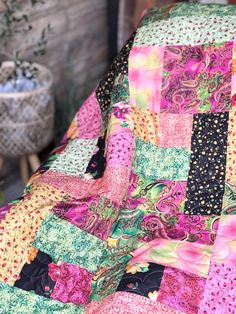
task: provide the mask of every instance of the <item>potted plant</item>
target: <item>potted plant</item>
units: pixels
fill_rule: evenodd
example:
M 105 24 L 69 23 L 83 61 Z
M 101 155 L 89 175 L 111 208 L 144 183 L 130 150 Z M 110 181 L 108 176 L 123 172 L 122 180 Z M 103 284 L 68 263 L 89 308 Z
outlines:
M 48 33 L 51 32 L 51 26 L 47 25 L 41 30 L 41 34 L 34 46 L 32 58 L 24 60 L 22 50 L 14 50 L 11 54 L 11 41 L 19 36 L 27 37 L 29 33 L 34 31 L 30 18 L 33 11 L 37 6 L 45 4 L 42 0 L 0 0 L 0 40 L 3 44 L 4 50 L 0 59 L 0 152 L 1 160 L 5 157 L 21 157 L 22 168 L 26 168 L 27 158 L 35 171 L 39 163 L 36 154 L 48 145 L 51 140 L 53 135 L 54 107 L 51 90 L 53 80 L 51 72 L 45 67 L 34 62 L 36 57 L 46 54 L 46 49 Z

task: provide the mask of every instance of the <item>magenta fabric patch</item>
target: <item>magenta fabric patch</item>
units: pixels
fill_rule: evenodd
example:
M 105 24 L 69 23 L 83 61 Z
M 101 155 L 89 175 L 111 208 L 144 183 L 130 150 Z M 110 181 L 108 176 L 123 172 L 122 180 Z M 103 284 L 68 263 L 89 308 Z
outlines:
M 212 263 L 210 269 L 203 297 L 199 307 L 198 313 L 201 314 L 227 314 L 232 314 L 236 313 L 236 267 L 231 267 L 225 264 Z
M 141 224 L 142 228 L 148 233 L 143 239 L 145 241 L 151 241 L 155 239 L 160 238 L 179 241 L 186 241 L 203 244 L 210 245 L 214 243 L 219 222 L 219 218 L 197 215 L 185 215 L 177 210 L 174 212 L 161 216 L 154 214 L 147 215 L 144 219 Z
M 99 137 L 102 127 L 102 116 L 100 106 L 96 97 L 95 90 L 85 101 L 77 113 L 72 121 L 70 126 L 68 130 L 63 138 L 62 143 L 63 143 L 69 139 L 73 139 L 77 138 L 84 139 L 94 139 Z
M 120 133 L 116 133 L 111 135 L 107 138 L 107 151 L 106 155 L 107 165 L 121 165 L 129 167 L 131 167 L 132 163 L 133 147 L 133 141 L 134 139 L 132 134 L 131 131 L 127 130 L 127 132 Z
M 78 112 L 77 116 L 78 132 L 79 138 L 87 139 L 91 139 L 99 137 L 102 126 L 102 118 L 100 106 L 96 97 L 96 95 L 94 91 L 91 96 L 85 101 L 81 108 Z
M 60 203 L 53 208 L 53 213 L 62 219 L 64 219 L 75 225 L 79 228 L 103 240 L 107 239 L 110 233 L 112 227 L 119 213 L 119 207 L 110 200 L 106 198 L 99 196 L 94 196 L 75 201 Z
M 185 313 L 193 314 L 198 313 L 198 307 L 202 297 L 206 283 L 206 279 L 198 276 L 194 274 L 177 269 L 169 267 L 165 267 L 159 292 L 158 293 L 157 301 L 158 301 Z
M 217 45 L 215 44 L 210 44 L 194 46 L 170 46 L 165 48 L 163 67 L 162 96 L 161 99 L 161 112 L 180 114 L 183 113 L 200 113 L 228 111 L 231 106 L 231 81 L 232 71 L 231 66 L 233 42 L 228 42 Z
M 146 215 L 141 224 L 142 229 L 147 233 L 143 239 L 145 241 L 151 241 L 157 238 L 186 241 L 210 245 L 214 243 L 219 223 L 219 217 L 215 216 L 195 215 L 188 215 L 183 212 L 185 207 L 187 182 L 163 181 L 159 181 L 159 185 L 162 183 L 166 185 L 158 197 L 156 205 L 156 211 Z M 146 201 L 143 198 L 141 202 Z
M 193 114 L 166 114 L 162 113 L 160 116 L 160 122 L 158 130 L 158 146 L 163 147 L 190 148 L 191 146 L 192 127 L 193 121 Z
M 78 266 L 73 265 L 62 262 L 62 263 L 58 265 L 53 263 L 49 264 L 49 275 L 56 284 L 51 295 L 51 298 L 60 301 L 64 303 L 85 304 L 89 302 L 89 299 L 91 291 L 91 283 L 93 275 L 86 270 Z
M 1 208 L 0 209 L 0 222 L 5 219 L 6 216 L 11 207 L 11 205 L 7 205 Z

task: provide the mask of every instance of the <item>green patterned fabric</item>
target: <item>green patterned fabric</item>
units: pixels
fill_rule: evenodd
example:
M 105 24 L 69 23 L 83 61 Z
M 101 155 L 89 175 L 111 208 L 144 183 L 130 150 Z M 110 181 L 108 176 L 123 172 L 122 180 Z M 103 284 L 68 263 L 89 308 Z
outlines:
M 201 16 L 205 16 L 207 17 L 215 15 L 220 16 L 235 16 L 236 14 L 236 7 L 235 5 L 231 5 L 211 4 L 206 5 L 204 4 L 198 4 L 198 5 L 191 3 L 180 3 L 175 5 L 171 11 L 170 16 L 173 17 L 179 16 L 183 17 L 190 16 L 194 16 L 198 17 Z
M 223 214 L 227 215 L 228 214 L 235 215 L 236 213 L 236 187 L 233 185 L 229 183 L 226 183 L 225 186 L 225 192 L 223 202 L 223 211 L 222 209 Z
M 80 314 L 84 313 L 83 306 L 77 306 L 73 304 L 67 304 L 42 297 L 33 293 L 22 290 L 15 287 L 11 287 L 0 282 L 0 296 L 1 294 L 0 303 L 0 314 L 61 314 Z
M 87 165 L 91 158 L 96 147 L 97 139 L 75 139 L 70 142 L 66 148 L 62 153 L 58 155 L 57 159 L 52 163 L 50 170 L 56 171 L 62 173 L 69 175 L 79 176 L 83 176 L 86 170 Z M 80 154 L 76 154 L 79 150 Z
M 59 218 L 54 215 L 50 214 L 44 221 L 35 238 L 33 245 L 38 249 L 50 255 L 55 262 L 62 261 L 78 265 L 87 269 L 91 272 L 96 272 L 100 264 L 102 259 L 108 252 L 106 243 L 98 238 L 89 234 L 66 221 Z
M 181 16 L 177 16 L 171 19 L 165 19 L 151 23 L 140 28 L 137 32 L 134 43 L 134 46 L 139 47 L 149 45 L 168 46 L 177 45 L 198 45 L 212 42 L 219 43 L 233 40 L 236 26 L 236 21 L 234 16 L 211 16 L 207 17 L 203 16 L 194 19 L 191 17 L 185 17 L 184 20 Z M 155 36 L 158 32 L 159 36 Z M 172 31 L 169 31 L 170 27 Z
M 183 148 L 160 148 L 152 144 L 146 142 L 136 137 L 135 146 L 136 148 L 134 154 L 133 164 L 133 168 L 134 172 L 149 179 L 154 179 L 158 178 L 161 180 L 175 180 L 183 181 L 187 180 L 189 170 L 190 150 Z M 165 160 L 165 163 L 162 161 Z
M 140 27 L 142 27 L 150 23 L 151 23 L 165 19 L 169 17 L 170 13 L 170 5 L 166 6 L 164 6 L 160 8 L 153 8 L 149 10 L 148 14 L 144 16 L 141 22 Z
M 129 91 L 128 76 L 126 75 L 120 74 L 115 80 L 114 87 L 111 95 L 111 99 L 112 103 L 117 103 L 123 101 L 127 101 L 129 98 Z

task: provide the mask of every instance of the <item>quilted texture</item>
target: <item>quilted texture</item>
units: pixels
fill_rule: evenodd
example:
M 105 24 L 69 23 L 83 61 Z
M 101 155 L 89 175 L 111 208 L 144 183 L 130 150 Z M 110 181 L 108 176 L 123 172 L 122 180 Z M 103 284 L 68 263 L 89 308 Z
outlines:
M 53 151 L 47 160 L 31 178 L 22 198 L 0 209 L 0 313 L 7 314 L 55 314 L 59 313 L 110 314 L 163 314 L 236 314 L 235 280 L 236 260 L 236 61 L 236 6 L 180 3 L 149 11 L 142 21 L 137 31 L 127 42 L 96 89 L 83 105 L 76 115 L 60 146 Z

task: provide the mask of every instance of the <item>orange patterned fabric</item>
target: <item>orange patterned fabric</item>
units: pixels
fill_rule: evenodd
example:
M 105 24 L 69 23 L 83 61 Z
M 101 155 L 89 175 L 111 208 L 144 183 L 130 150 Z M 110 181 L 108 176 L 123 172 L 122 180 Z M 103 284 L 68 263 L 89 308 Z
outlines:
M 143 140 L 147 142 L 149 142 L 153 144 L 158 144 L 157 135 L 159 123 L 159 116 L 155 113 L 147 109 L 148 110 L 141 110 L 137 107 L 133 107 L 132 110 L 132 115 L 134 126 L 134 134 Z
M 0 280 L 8 284 L 12 285 L 18 277 L 22 267 L 32 256 L 32 250 L 31 246 L 35 236 L 42 222 L 55 204 L 63 199 L 63 194 L 56 189 L 48 185 L 42 185 L 35 186 L 31 193 L 27 194 L 23 200 L 11 207 L 5 218 L 1 223 L 0 228 Z

